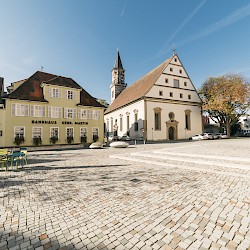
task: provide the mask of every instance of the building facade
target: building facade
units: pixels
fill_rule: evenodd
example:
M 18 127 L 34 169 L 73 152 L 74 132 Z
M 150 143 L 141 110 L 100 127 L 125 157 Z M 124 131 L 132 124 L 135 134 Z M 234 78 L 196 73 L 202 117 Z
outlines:
M 77 83 L 73 79 L 38 71 L 27 79 L 13 83 L 7 88 L 9 93 L 5 94 L 1 91 L 0 108 L 0 147 L 12 147 L 18 145 L 24 146 L 60 144 L 61 145 L 71 143 L 77 144 L 84 143 L 90 143 L 94 141 L 103 141 L 104 131 L 103 123 L 104 111 L 104 107 L 98 102 Z M 3 90 L 3 78 L 0 85 Z
M 148 140 L 158 141 L 163 140 L 167 141 L 172 140 L 186 139 L 195 134 L 202 132 L 202 115 L 201 100 L 194 86 L 180 60 L 176 53 L 167 60 L 127 88 L 124 81 L 119 83 L 118 88 L 122 85 L 123 90 L 113 99 L 114 95 L 112 92 L 116 86 L 116 82 L 112 73 L 111 96 L 111 104 L 105 112 L 104 117 L 105 127 L 107 137 L 111 134 L 121 136 L 125 134 L 129 135 L 132 139 L 141 138 Z M 121 59 L 118 53 L 117 58 Z

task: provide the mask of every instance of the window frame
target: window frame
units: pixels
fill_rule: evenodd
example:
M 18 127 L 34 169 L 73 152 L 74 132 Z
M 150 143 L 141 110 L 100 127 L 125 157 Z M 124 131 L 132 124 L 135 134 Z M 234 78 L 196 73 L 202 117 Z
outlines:
M 59 127 L 50 127 L 50 138 L 55 137 L 57 137 L 58 141 L 59 139 Z M 56 132 L 51 130 L 57 130 L 57 136 L 55 136 L 54 132 Z M 52 132 L 53 132 L 53 133 L 52 134 Z
M 43 128 L 42 127 L 38 127 L 34 126 L 32 128 L 32 138 L 41 138 L 42 139 L 43 132 Z M 40 135 L 39 135 L 35 137 L 34 136 L 35 132 L 34 134 L 35 130 L 34 132 L 35 129 L 40 129 Z

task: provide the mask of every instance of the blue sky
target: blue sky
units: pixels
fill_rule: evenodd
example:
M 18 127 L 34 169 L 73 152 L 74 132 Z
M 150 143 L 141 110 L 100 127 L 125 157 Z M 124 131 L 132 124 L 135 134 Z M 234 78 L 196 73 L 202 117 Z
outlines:
M 123 65 L 126 71 L 125 78 L 128 86 L 171 56 L 173 44 L 190 77 L 197 89 L 210 76 L 217 76 L 229 73 L 239 73 L 250 80 L 250 2 L 246 0 L 151 0 L 0 0 L 0 76 L 4 77 L 6 86 L 15 81 L 27 78 L 42 68 L 46 72 L 73 78 L 77 82 L 94 97 L 102 98 L 110 102 L 110 94 L 111 72 L 116 58 L 117 48 L 119 49 Z

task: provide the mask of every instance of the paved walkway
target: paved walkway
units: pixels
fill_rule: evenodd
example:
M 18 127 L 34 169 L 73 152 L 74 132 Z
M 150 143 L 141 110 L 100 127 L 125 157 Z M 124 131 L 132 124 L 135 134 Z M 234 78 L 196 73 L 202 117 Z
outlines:
M 120 249 L 150 249 L 246 249 L 250 248 L 250 139 L 223 140 L 143 145 L 134 146 L 124 149 L 115 149 L 107 148 L 99 150 L 79 150 L 31 152 L 29 156 L 29 166 L 17 172 L 0 172 L 0 249 Z

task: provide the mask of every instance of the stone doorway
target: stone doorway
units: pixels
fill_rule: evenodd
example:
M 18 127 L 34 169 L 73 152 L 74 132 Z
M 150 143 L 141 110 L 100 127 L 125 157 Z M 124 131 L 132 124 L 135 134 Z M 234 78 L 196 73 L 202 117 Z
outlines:
M 178 124 L 179 122 L 175 120 L 170 120 L 166 122 L 166 127 L 167 127 L 166 131 L 167 131 L 166 139 L 167 141 L 178 140 Z
M 175 130 L 174 132 L 175 129 L 171 126 L 168 130 L 169 139 L 168 137 L 169 140 L 174 140 L 175 137 L 174 136 Z

